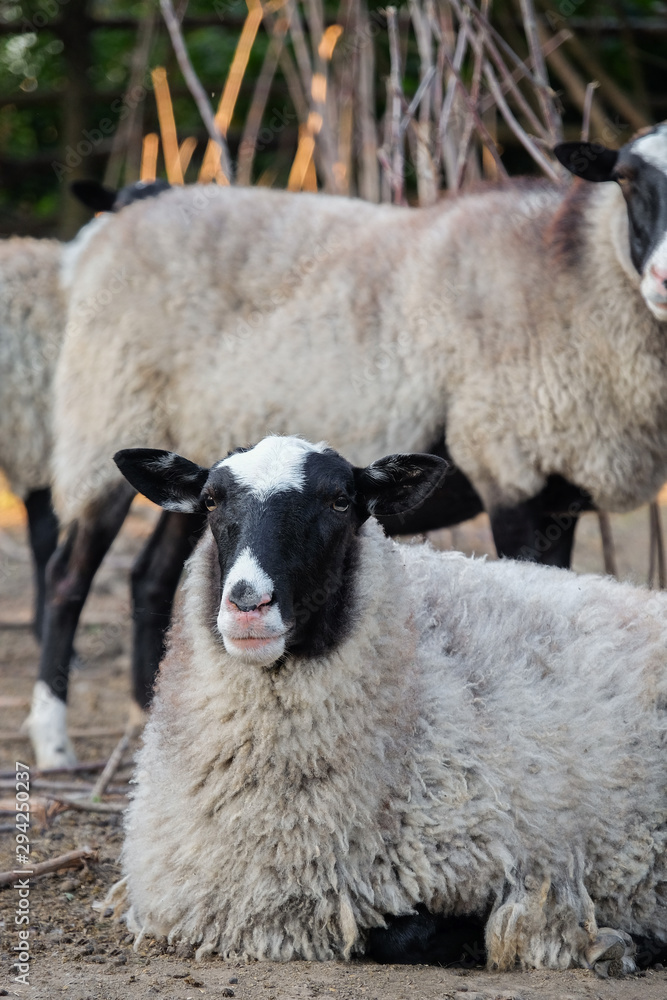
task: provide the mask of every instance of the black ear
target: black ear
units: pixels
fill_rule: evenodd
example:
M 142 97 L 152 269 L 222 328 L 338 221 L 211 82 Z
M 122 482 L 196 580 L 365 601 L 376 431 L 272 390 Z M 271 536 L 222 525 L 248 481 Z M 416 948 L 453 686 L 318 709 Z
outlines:
M 106 211 L 110 212 L 114 207 L 117 195 L 116 191 L 106 187 L 97 181 L 87 180 L 81 180 L 71 182 L 70 188 L 75 197 L 86 206 L 96 212 Z
M 209 470 L 187 460 L 174 453 L 159 449 L 133 448 L 119 451 L 114 456 L 114 460 L 121 472 L 134 488 L 146 497 L 166 510 L 192 514 L 200 509 L 200 494 L 208 478 Z
M 397 454 L 380 459 L 366 468 L 354 468 L 356 494 L 364 501 L 370 514 L 383 517 L 404 513 L 421 505 L 442 482 L 450 465 L 444 459 L 428 454 L 415 454 L 405 455 Z
M 112 207 L 113 211 L 117 212 L 136 201 L 143 200 L 150 198 L 155 197 L 164 191 L 170 189 L 171 185 L 167 181 L 160 179 L 150 182 L 145 182 L 139 181 L 121 188 L 116 194 Z
M 618 151 L 610 149 L 600 144 L 580 141 L 562 142 L 554 147 L 553 153 L 563 166 L 573 174 L 591 182 L 600 182 L 613 180 L 613 173 L 618 157 Z

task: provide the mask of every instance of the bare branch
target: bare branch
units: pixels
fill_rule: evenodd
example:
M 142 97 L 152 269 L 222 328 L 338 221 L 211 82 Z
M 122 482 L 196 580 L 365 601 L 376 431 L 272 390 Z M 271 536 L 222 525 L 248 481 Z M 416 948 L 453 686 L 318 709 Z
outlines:
M 584 103 L 582 124 L 581 137 L 582 141 L 587 141 L 589 138 L 591 112 L 594 92 L 599 86 L 599 81 L 592 81 L 587 85 Z
M 121 763 L 122 757 L 129 747 L 130 741 L 129 735 L 126 732 L 121 738 L 110 756 L 106 766 L 96 781 L 90 796 L 93 801 L 99 800 L 106 790 Z
M 357 112 L 361 142 L 359 173 L 359 190 L 362 197 L 373 202 L 380 201 L 377 134 L 375 118 L 375 57 L 373 41 L 370 31 L 370 23 L 365 0 L 360 0 L 356 37 L 358 56 L 358 84 L 356 92 Z
M 665 589 L 667 578 L 665 562 L 665 550 L 660 509 L 658 502 L 654 500 L 649 506 L 650 532 L 650 541 L 649 564 L 648 585 L 652 588 L 657 567 L 658 589 Z
M 608 514 L 603 512 L 598 512 L 598 520 L 600 531 L 602 544 L 605 573 L 614 577 L 618 578 L 618 573 L 615 550 L 610 519 Z
M 445 51 L 445 60 L 449 67 L 450 71 L 453 75 L 459 88 L 464 101 L 470 113 L 473 117 L 479 134 L 482 141 L 490 153 L 495 163 L 498 170 L 499 176 L 506 179 L 509 176 L 502 162 L 495 144 L 477 110 L 472 103 L 458 71 L 454 67 L 453 62 Z
M 551 144 L 554 145 L 562 139 L 563 130 L 561 118 L 556 108 L 548 78 L 545 61 L 538 32 L 537 22 L 533 0 L 519 0 L 523 19 L 524 28 L 533 64 L 535 78 L 537 86 L 537 94 L 547 127 Z
M 185 44 L 180 24 L 174 10 L 171 0 L 160 0 L 160 5 L 164 20 L 170 35 L 175 54 L 184 78 L 196 104 L 211 139 L 220 149 L 220 168 L 231 184 L 233 175 L 229 153 L 226 142 L 215 121 L 215 117 L 211 106 L 203 87 L 192 66 Z
M 22 876 L 31 879 L 63 869 L 82 867 L 88 861 L 96 861 L 98 857 L 98 851 L 85 847 L 31 866 L 26 866 L 27 871 L 18 873 L 13 871 L 0 873 L 0 886 L 10 885 Z
M 284 38 L 289 23 L 284 16 L 278 19 L 258 78 L 239 147 L 237 170 L 237 183 L 247 185 L 251 183 L 253 163 L 260 129 L 272 83 L 284 46 Z
M 390 165 L 390 181 L 393 192 L 393 201 L 397 204 L 405 204 L 404 185 L 404 165 L 403 138 L 400 131 L 402 96 L 400 57 L 397 21 L 397 12 L 395 7 L 387 7 L 386 11 L 390 56 L 390 75 L 387 85 L 388 105 L 390 109 L 389 122 L 389 147 L 385 152 Z
M 509 127 L 542 170 L 554 183 L 560 183 L 560 176 L 546 156 L 531 137 L 525 131 L 515 117 L 507 104 L 491 67 L 488 64 L 485 68 L 485 77 L 499 109 Z

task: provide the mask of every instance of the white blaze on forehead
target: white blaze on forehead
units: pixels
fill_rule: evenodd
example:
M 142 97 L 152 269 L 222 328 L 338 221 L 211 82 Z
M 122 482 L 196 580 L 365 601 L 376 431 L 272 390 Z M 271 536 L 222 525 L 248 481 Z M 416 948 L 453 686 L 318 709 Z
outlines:
M 639 156 L 651 165 L 667 174 L 667 125 L 662 125 L 648 135 L 640 137 L 631 147 L 631 152 Z
M 265 499 L 271 494 L 291 489 L 303 490 L 305 483 L 304 467 L 308 454 L 324 452 L 328 446 L 323 442 L 313 444 L 300 438 L 287 436 L 272 436 L 264 439 L 251 450 L 233 454 L 217 464 L 216 468 L 229 468 L 237 482 L 246 487 L 259 499 Z

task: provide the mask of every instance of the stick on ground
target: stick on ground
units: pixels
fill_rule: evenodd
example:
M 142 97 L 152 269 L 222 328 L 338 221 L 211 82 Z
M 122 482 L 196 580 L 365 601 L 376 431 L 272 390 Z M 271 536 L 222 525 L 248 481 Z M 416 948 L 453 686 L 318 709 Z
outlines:
M 120 765 L 123 756 L 130 744 L 130 739 L 128 734 L 124 734 L 114 749 L 104 769 L 97 780 L 91 792 L 91 800 L 98 801 L 104 793 Z
M 10 885 L 21 877 L 35 878 L 39 876 L 64 869 L 82 867 L 85 862 L 97 860 L 98 855 L 96 851 L 88 847 L 82 848 L 34 865 L 30 867 L 26 866 L 26 872 L 16 872 L 12 871 L 0 873 L 0 886 Z

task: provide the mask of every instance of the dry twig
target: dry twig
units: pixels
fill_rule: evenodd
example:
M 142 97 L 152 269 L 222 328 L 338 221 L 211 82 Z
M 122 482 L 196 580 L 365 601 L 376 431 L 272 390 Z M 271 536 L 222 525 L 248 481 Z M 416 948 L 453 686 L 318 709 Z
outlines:
M 0 873 L 0 886 L 10 885 L 22 876 L 32 879 L 40 876 L 65 869 L 82 867 L 89 861 L 96 861 L 98 857 L 98 851 L 85 847 L 31 866 L 26 866 L 26 872 L 8 872 Z
M 87 798 L 77 798 L 67 795 L 59 793 L 47 793 L 48 797 L 57 803 L 73 809 L 77 811 L 107 813 L 119 813 L 124 811 L 127 807 L 127 803 L 121 802 L 95 802 Z
M 459 74 L 454 67 L 453 62 L 445 52 L 445 58 L 454 77 L 459 87 L 465 103 L 470 113 L 474 118 L 480 137 L 492 156 L 498 170 L 499 174 L 502 178 L 507 178 L 508 174 L 501 160 L 494 142 L 482 120 L 477 110 L 474 106 Z M 486 70 L 490 69 L 487 65 Z
M 389 181 L 392 192 L 392 202 L 400 205 L 405 203 L 404 186 L 404 163 L 403 140 L 400 129 L 402 102 L 402 95 L 399 40 L 396 8 L 391 6 L 386 8 L 386 13 L 390 55 L 390 76 L 387 82 L 387 91 L 389 110 L 388 133 L 388 146 L 385 150 L 385 163 L 389 168 Z
M 618 578 L 618 571 L 613 537 L 609 515 L 604 512 L 598 512 L 598 520 L 601 537 L 604 563 L 604 571 L 608 575 Z
M 121 170 L 125 159 L 125 184 L 130 183 L 140 178 L 141 141 L 143 112 L 143 102 L 134 98 L 135 93 L 143 84 L 146 75 L 155 25 L 155 12 L 150 2 L 139 24 L 136 45 L 131 58 L 130 78 L 123 102 L 129 111 L 126 118 L 120 122 L 113 139 L 111 151 L 104 175 L 104 184 L 117 189 L 120 185 Z
M 650 543 L 649 564 L 648 585 L 652 588 L 657 568 L 657 580 L 659 589 L 665 589 L 667 578 L 665 559 L 665 550 L 660 509 L 658 502 L 654 500 L 649 506 L 650 532 Z
M 220 167 L 228 181 L 232 181 L 231 162 L 226 142 L 216 122 L 210 103 L 201 83 L 192 66 L 184 41 L 180 24 L 173 7 L 171 0 L 160 0 L 161 11 L 171 39 L 175 54 L 185 81 L 194 99 L 212 142 L 218 147 Z
M 111 754 L 105 767 L 95 783 L 91 795 L 92 801 L 98 801 L 106 790 L 121 763 L 122 759 L 130 744 L 130 737 L 126 732 L 121 738 Z
M 545 155 L 520 124 L 510 109 L 502 93 L 492 68 L 487 63 L 484 73 L 499 110 L 508 125 L 524 147 L 547 176 L 555 183 L 559 183 L 559 175 Z
M 537 95 L 548 131 L 550 144 L 554 145 L 562 139 L 562 123 L 553 98 L 553 92 L 549 85 L 545 61 L 539 36 L 537 22 L 533 0 L 519 0 L 525 32 L 532 60 L 534 77 L 536 84 Z

